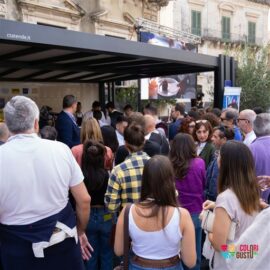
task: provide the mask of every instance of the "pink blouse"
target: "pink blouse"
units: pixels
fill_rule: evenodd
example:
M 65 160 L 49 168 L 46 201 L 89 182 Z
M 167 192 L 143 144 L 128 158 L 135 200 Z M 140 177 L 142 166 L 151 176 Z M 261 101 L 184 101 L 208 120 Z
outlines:
M 106 170 L 111 170 L 112 168 L 114 157 L 114 155 L 112 151 L 109 147 L 105 146 L 106 150 L 106 152 L 104 157 L 105 161 L 104 159 L 105 166 L 104 164 Z M 71 149 L 72 153 L 80 167 L 81 167 L 82 163 L 83 145 L 84 144 L 80 144 L 80 145 L 75 146 Z

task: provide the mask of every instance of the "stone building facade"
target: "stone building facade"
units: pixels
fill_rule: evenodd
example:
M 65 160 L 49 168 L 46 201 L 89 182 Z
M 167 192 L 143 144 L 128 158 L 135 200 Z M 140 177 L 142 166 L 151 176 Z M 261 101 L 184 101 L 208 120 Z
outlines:
M 137 35 L 134 27 L 135 19 L 140 17 L 150 20 L 156 23 L 160 23 L 160 10 L 169 4 L 169 0 L 0 0 L 0 18 L 4 18 L 10 20 L 15 20 L 29 23 L 60 27 L 70 30 L 86 32 L 102 35 L 107 35 L 125 39 L 137 41 Z M 1 83 L 1 87 L 10 88 L 35 88 L 33 99 L 37 102 L 39 106 L 46 105 L 52 107 L 54 111 L 61 111 L 62 98 L 65 94 L 72 93 L 77 96 L 82 103 L 83 111 L 89 110 L 93 101 L 99 99 L 98 86 L 95 84 L 60 84 L 16 83 Z
M 161 16 L 162 20 L 161 23 L 180 30 L 200 36 L 202 42 L 198 46 L 198 52 L 201 53 L 216 56 L 225 53 L 235 57 L 243 48 L 246 43 L 256 49 L 269 43 L 268 20 L 270 1 L 266 0 L 182 0 L 176 0 L 168 5 L 162 12 Z M 213 92 L 213 86 L 214 78 L 213 73 L 205 73 L 198 76 L 198 85 L 201 85 L 204 93 L 209 93 Z

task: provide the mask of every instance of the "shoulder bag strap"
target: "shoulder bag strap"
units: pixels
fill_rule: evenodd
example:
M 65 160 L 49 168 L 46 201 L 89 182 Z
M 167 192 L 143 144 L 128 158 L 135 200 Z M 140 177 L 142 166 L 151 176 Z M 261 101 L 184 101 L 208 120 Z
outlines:
M 124 216 L 124 266 L 124 270 L 128 270 L 129 266 L 129 248 L 130 250 L 129 243 L 129 213 L 131 205 L 132 204 L 130 204 L 126 206 Z

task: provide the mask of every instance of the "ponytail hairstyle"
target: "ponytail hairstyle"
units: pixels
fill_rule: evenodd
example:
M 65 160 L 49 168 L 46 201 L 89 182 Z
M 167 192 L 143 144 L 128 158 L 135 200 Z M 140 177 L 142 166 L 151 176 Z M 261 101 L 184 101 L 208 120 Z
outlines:
M 82 170 L 84 177 L 84 181 L 87 188 L 88 192 L 92 192 L 96 190 L 98 190 L 102 187 L 104 182 L 108 176 L 108 172 L 105 170 L 104 165 L 104 156 L 106 152 L 106 149 L 104 145 L 100 143 L 93 140 L 88 140 L 84 143 L 83 147 L 82 164 Z

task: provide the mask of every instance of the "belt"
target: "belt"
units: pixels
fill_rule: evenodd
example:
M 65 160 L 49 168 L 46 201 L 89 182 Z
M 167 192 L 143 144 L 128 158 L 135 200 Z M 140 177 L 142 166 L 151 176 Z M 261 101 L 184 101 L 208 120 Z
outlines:
M 104 210 L 105 206 L 106 205 L 94 205 L 90 207 L 93 208 L 97 208 L 98 209 L 103 208 Z
M 171 267 L 177 265 L 180 261 L 180 255 L 177 255 L 173 257 L 165 259 L 159 260 L 155 260 L 147 259 L 134 255 L 135 256 L 131 259 L 133 263 L 139 266 L 147 268 L 162 268 Z

